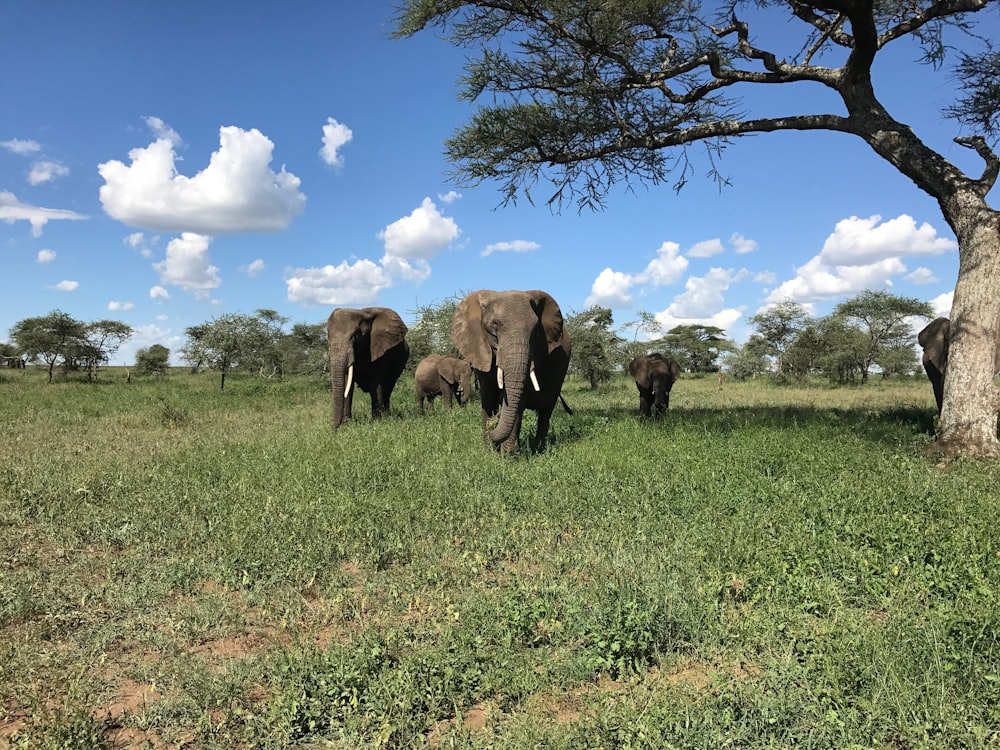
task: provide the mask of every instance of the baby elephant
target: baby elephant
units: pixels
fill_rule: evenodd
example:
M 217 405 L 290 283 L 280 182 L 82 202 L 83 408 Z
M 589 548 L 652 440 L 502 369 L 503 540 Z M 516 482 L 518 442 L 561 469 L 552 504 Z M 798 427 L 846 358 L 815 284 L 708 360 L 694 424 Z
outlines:
M 450 355 L 429 355 L 418 364 L 415 374 L 416 398 L 419 409 L 423 413 L 425 397 L 431 404 L 436 396 L 441 395 L 447 408 L 451 408 L 453 395 L 463 408 L 470 398 L 471 388 L 471 367 L 468 362 Z
M 674 383 L 679 378 L 681 370 L 677 362 L 670 358 L 664 358 L 659 352 L 635 357 L 629 364 L 629 373 L 634 378 L 639 394 L 639 410 L 641 415 L 647 417 L 661 415 L 669 406 L 669 394 Z

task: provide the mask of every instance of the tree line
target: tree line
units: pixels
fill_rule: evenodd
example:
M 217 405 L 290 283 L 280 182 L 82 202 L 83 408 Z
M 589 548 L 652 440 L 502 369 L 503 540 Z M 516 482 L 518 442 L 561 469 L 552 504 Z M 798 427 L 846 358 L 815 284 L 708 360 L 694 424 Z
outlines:
M 814 318 L 797 302 L 785 301 L 748 318 L 755 331 L 742 346 L 729 338 L 724 329 L 704 324 L 677 325 L 665 331 L 652 312 L 644 311 L 616 329 L 611 309 L 596 305 L 565 318 L 574 346 L 569 370 L 596 388 L 624 370 L 633 357 L 654 351 L 673 358 L 688 373 L 715 373 L 723 369 L 740 380 L 767 373 L 780 381 L 811 376 L 823 376 L 836 383 L 863 382 L 876 370 L 884 376 L 910 374 L 919 367 L 912 320 L 934 317 L 929 303 L 884 292 L 866 291 L 838 305 L 830 315 Z M 185 329 L 186 341 L 176 354 L 193 372 L 207 369 L 219 371 L 221 389 L 228 373 L 246 373 L 266 378 L 290 375 L 328 377 L 328 347 L 325 323 L 289 323 L 289 319 L 270 309 L 258 309 L 252 314 L 228 313 Z M 124 322 L 109 320 L 82 322 L 57 309 L 47 315 L 19 320 L 10 331 L 11 343 L 0 343 L 0 356 L 25 356 L 29 362 L 47 364 L 50 381 L 57 366 L 62 372 L 85 371 L 90 381 L 134 332 Z M 458 354 L 451 340 L 450 327 L 460 293 L 410 312 L 415 320 L 407 334 L 410 356 L 407 368 L 411 373 L 427 354 Z M 154 376 L 168 372 L 171 350 L 156 344 L 137 350 L 134 372 Z

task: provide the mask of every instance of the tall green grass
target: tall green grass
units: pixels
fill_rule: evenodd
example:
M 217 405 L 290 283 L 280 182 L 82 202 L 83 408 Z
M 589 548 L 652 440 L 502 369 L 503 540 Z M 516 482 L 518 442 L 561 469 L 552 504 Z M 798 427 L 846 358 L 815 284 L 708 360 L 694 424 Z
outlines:
M 563 391 L 576 414 L 556 411 L 546 452 L 526 450 L 535 420 L 526 414 L 520 454 L 504 458 L 482 447 L 478 405 L 417 415 L 411 381 L 399 384 L 390 418 L 372 423 L 364 394 L 356 394 L 354 423 L 331 433 L 328 389 L 322 382 L 233 379 L 221 393 L 215 378 L 182 374 L 128 383 L 112 371 L 96 385 L 46 382 L 32 372 L 0 381 L 0 706 L 0 747 L 295 747 L 946 748 L 1000 746 L 1000 549 L 994 527 L 1000 506 L 1000 470 L 990 462 L 933 463 L 933 399 L 926 381 L 873 382 L 866 387 L 775 386 L 685 377 L 675 385 L 669 415 L 655 422 L 637 418 L 637 391 L 624 377 L 596 392 L 571 379 Z

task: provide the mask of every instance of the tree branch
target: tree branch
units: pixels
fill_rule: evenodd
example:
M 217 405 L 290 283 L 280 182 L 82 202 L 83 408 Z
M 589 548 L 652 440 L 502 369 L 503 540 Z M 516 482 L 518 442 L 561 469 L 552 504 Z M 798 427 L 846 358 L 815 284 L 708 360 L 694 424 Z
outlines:
M 968 12 L 976 12 L 986 7 L 990 0 L 941 0 L 921 12 L 916 14 L 879 35 L 877 44 L 879 49 L 893 40 L 912 33 L 935 19 Z
M 973 136 L 955 138 L 954 141 L 958 144 L 974 150 L 982 157 L 986 164 L 983 174 L 975 183 L 977 191 L 984 197 L 992 188 L 1000 175 L 1000 157 L 989 146 L 982 136 L 977 135 Z

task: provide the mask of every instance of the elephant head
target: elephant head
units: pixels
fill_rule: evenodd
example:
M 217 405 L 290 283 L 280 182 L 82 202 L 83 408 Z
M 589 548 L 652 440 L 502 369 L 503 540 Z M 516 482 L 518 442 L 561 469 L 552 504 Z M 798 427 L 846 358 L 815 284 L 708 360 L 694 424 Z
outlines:
M 944 385 L 949 352 L 951 328 L 950 319 L 946 317 L 937 317 L 918 333 L 918 343 L 923 349 L 922 362 L 928 378 L 931 382 L 939 415 L 942 409 Z M 1000 371 L 1000 342 L 998 340 L 994 358 L 993 373 Z
M 396 312 L 388 308 L 372 307 L 361 309 L 338 308 L 332 312 L 327 322 L 330 368 L 333 396 L 332 428 L 336 429 L 352 415 L 353 390 L 355 385 L 371 395 L 373 418 L 378 418 L 388 412 L 391 394 L 397 380 L 405 367 L 409 352 L 405 339 L 407 327 Z
M 658 416 L 669 408 L 669 398 L 672 387 L 680 376 L 681 368 L 675 360 L 663 357 L 659 352 L 635 357 L 629 364 L 628 369 L 636 384 L 640 397 L 639 408 L 641 416 Z
M 423 411 L 424 398 L 432 402 L 437 395 L 441 395 L 447 407 L 451 408 L 453 396 L 457 400 L 460 406 L 464 407 L 471 396 L 471 377 L 472 369 L 469 363 L 457 357 L 449 355 L 428 355 L 418 365 L 415 372 L 415 386 L 418 408 Z
M 457 307 L 450 327 L 454 344 L 476 373 L 482 399 L 482 416 L 484 435 L 490 444 L 508 453 L 516 450 L 523 412 L 527 407 L 538 413 L 536 447 L 544 445 L 550 418 L 568 368 L 571 344 L 559 306 L 551 296 L 540 290 L 499 292 L 481 289 L 465 297 Z M 493 430 L 488 430 L 488 422 L 499 411 L 499 421 Z

